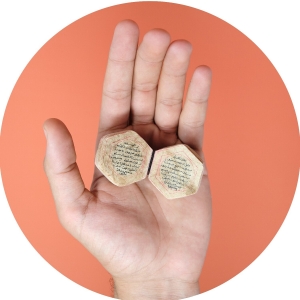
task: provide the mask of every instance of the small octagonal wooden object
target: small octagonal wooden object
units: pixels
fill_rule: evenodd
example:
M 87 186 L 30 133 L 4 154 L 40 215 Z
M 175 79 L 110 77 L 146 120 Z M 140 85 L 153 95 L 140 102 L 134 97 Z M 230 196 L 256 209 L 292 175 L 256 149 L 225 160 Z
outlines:
M 199 187 L 203 171 L 203 165 L 199 159 L 187 145 L 181 144 L 161 149 L 155 152 L 151 168 L 149 175 L 149 179 L 156 188 L 168 199 L 173 199 L 188 196 L 196 193 Z
M 148 170 L 153 150 L 149 146 L 136 132 L 130 130 L 122 132 L 105 135 L 100 141 L 96 155 L 95 163 L 97 167 L 107 179 L 117 186 L 125 186 L 144 179 L 147 175 Z
M 144 140 L 134 131 L 129 130 L 121 132 L 110 134 L 103 137 L 100 141 L 96 155 L 95 164 L 107 179 L 117 186 L 125 186 L 144 179 L 149 173 L 149 179 L 154 186 L 168 199 L 174 199 L 188 196 L 196 193 L 199 187 L 203 171 L 203 165 L 195 152 L 186 145 L 182 144 L 177 145 L 158 150 L 154 152 Z

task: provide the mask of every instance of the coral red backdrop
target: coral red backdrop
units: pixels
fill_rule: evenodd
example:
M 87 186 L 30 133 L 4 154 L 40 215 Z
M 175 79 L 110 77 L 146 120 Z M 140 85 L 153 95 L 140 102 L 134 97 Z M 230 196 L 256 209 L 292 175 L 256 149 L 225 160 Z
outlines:
M 93 170 L 95 141 L 100 110 L 102 84 L 104 76 L 110 43 L 115 25 L 122 19 L 133 19 L 140 27 L 141 37 L 150 29 L 159 27 L 168 31 L 174 39 L 187 39 L 193 44 L 193 51 L 187 81 L 189 81 L 195 66 L 202 64 L 210 66 L 213 72 L 213 82 L 205 127 L 204 148 L 213 196 L 213 219 L 211 240 L 200 282 L 202 293 L 225 282 L 246 268 L 268 245 L 280 227 L 288 211 L 296 188 L 299 166 L 299 133 L 295 112 L 289 95 L 278 73 L 268 59 L 255 44 L 231 25 L 203 11 L 176 4 L 153 2 L 140 2 L 115 6 L 98 11 L 80 19 L 58 33 L 42 47 L 29 63 L 19 78 L 9 100 L 3 123 L 2 134 L 1 165 L 4 187 L 11 208 L 18 224 L 35 249 L 54 267 L 70 279 L 87 288 L 105 295 L 111 295 L 109 275 L 89 252 L 63 229 L 58 221 L 50 190 L 42 168 L 45 146 L 42 124 L 48 117 L 56 117 L 65 122 L 73 136 L 78 157 L 78 163 L 86 186 L 90 185 Z

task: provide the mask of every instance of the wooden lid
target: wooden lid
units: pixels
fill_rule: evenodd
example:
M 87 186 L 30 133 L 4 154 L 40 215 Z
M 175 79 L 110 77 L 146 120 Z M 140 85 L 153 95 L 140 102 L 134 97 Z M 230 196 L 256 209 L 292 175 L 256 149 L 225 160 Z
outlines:
M 168 199 L 173 199 L 188 196 L 196 193 L 199 187 L 203 171 L 203 164 L 195 154 L 190 149 L 187 145 L 180 144 L 159 150 L 155 152 L 149 176 L 149 179 L 156 188 Z
M 146 177 L 153 150 L 149 146 L 136 132 L 129 130 L 126 131 L 105 135 L 100 141 L 96 155 L 95 163 L 97 167 L 107 179 L 117 186 L 125 186 L 141 180 Z

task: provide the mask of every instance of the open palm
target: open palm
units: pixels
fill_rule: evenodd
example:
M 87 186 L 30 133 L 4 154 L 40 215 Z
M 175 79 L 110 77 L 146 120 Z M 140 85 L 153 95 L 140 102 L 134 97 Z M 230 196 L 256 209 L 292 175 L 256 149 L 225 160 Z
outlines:
M 48 119 L 44 125 L 47 141 L 47 148 L 44 164 L 56 204 L 58 216 L 63 226 L 91 252 L 112 275 L 123 300 L 133 290 L 145 289 L 151 291 L 155 286 L 170 287 L 173 283 L 177 288 L 176 297 L 187 297 L 198 293 L 198 282 L 209 241 L 211 214 L 211 198 L 208 178 L 205 170 L 199 190 L 195 195 L 172 200 L 167 199 L 146 179 L 125 187 L 118 187 L 109 182 L 96 167 L 90 191 L 85 188 L 76 163 L 76 157 L 72 138 L 64 124 L 56 119 Z M 102 104 L 97 144 L 103 135 L 126 129 L 135 130 L 154 150 L 180 143 L 187 144 L 197 152 L 204 162 L 202 150 L 203 128 L 211 79 L 210 69 L 205 66 L 200 66 L 195 69 L 188 91 L 185 104 L 182 110 L 185 79 L 192 48 L 188 41 L 178 40 L 171 43 L 169 34 L 161 29 L 153 29 L 146 34 L 138 48 L 139 29 L 133 21 L 125 20 L 117 25 L 111 46 L 103 88 Z M 136 299 L 131 295 L 127 299 Z

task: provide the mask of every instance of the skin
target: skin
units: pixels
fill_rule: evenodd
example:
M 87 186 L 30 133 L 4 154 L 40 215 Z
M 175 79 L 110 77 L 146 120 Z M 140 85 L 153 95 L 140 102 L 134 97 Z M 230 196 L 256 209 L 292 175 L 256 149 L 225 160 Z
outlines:
M 92 184 L 90 190 L 86 189 L 80 175 L 76 160 L 75 150 L 71 135 L 62 121 L 55 119 L 48 119 L 44 124 L 47 146 L 44 164 L 44 168 L 49 181 L 55 202 L 58 216 L 63 227 L 88 249 L 99 261 L 113 277 L 115 288 L 115 297 L 123 299 L 182 299 L 199 293 L 199 280 L 209 241 L 211 222 L 211 196 L 208 176 L 205 169 L 198 192 L 191 196 L 168 201 L 147 179 L 125 187 L 118 187 L 109 182 L 96 167 Z M 103 87 L 102 105 L 96 146 L 103 135 L 127 129 L 135 130 L 154 150 L 180 143 L 187 144 L 199 154 L 204 163 L 204 156 L 202 150 L 203 128 L 211 82 L 211 70 L 206 66 L 199 66 L 195 69 L 189 86 L 185 103 L 182 109 L 185 79 L 192 50 L 191 44 L 184 40 L 171 41 L 170 35 L 162 29 L 154 29 L 147 32 L 138 47 L 139 30 L 137 24 L 130 20 L 125 20 L 116 25 L 111 47 Z

